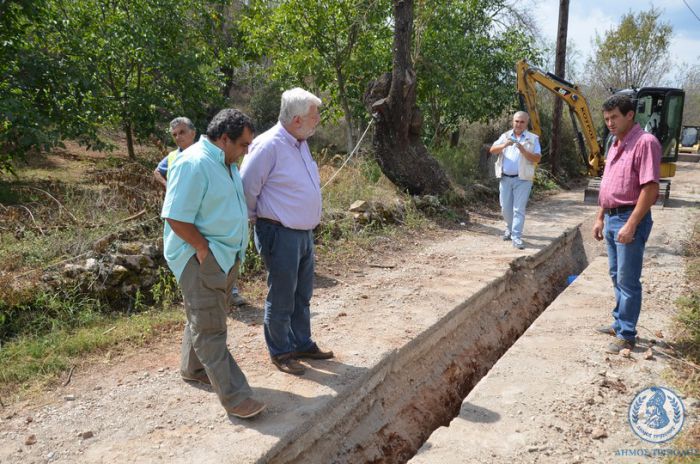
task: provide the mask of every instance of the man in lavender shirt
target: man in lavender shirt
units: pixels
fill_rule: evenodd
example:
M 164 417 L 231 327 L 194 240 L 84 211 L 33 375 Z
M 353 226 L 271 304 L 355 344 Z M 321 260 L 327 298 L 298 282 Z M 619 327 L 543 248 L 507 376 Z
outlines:
M 241 172 L 249 219 L 254 224 L 255 244 L 262 257 L 268 272 L 268 292 L 265 303 L 264 322 L 264 334 L 273 364 L 281 371 L 296 375 L 304 374 L 305 369 L 298 358 L 327 359 L 334 357 L 332 351 L 322 351 L 311 338 L 310 315 L 310 302 L 313 290 L 314 258 L 313 230 L 320 222 L 322 205 L 318 167 L 312 158 L 307 139 L 312 136 L 320 121 L 319 108 L 322 100 L 305 90 L 294 88 L 283 93 L 278 124 L 256 138 L 242 164 Z
M 606 239 L 609 263 L 609 271 L 615 292 L 616 304 L 612 312 L 613 320 L 612 325 L 600 327 L 596 331 L 615 336 L 615 342 L 609 344 L 607 351 L 616 355 L 623 349 L 633 349 L 636 341 L 636 325 L 641 311 L 642 289 L 640 281 L 645 245 L 652 228 L 651 206 L 658 200 L 660 164 L 662 149 L 656 137 L 643 131 L 634 119 L 635 113 L 634 103 L 628 96 L 614 95 L 603 104 L 603 114 L 607 127 L 616 139 L 608 151 L 604 173 L 601 183 L 599 197 L 600 208 L 592 231 L 596 240 Z

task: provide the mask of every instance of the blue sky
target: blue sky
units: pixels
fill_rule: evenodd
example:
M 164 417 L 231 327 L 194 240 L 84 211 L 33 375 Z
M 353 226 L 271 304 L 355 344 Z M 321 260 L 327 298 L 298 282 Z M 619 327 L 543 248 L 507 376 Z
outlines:
M 649 10 L 653 3 L 628 0 L 570 0 L 568 39 L 569 44 L 574 43 L 580 55 L 577 61 L 579 73 L 592 50 L 592 45 L 596 32 L 602 36 L 606 31 L 616 27 L 623 15 L 629 12 L 635 13 Z M 653 6 L 662 12 L 660 19 L 673 27 L 672 44 L 670 48 L 673 60 L 676 65 L 684 64 L 700 64 L 700 22 L 687 7 L 682 0 L 654 0 Z M 556 40 L 559 0 L 534 0 L 536 3 L 532 10 L 536 21 L 545 38 L 553 44 Z M 685 0 L 694 12 L 700 17 L 700 0 Z

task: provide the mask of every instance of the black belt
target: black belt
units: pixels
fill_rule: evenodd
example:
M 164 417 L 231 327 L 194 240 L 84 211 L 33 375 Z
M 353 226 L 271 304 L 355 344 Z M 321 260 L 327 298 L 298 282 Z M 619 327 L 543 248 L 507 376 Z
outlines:
M 259 217 L 255 220 L 265 222 L 276 225 L 281 226 L 283 226 L 284 225 L 280 222 L 276 220 L 271 219 L 267 218 Z
M 508 177 L 514 178 L 518 177 L 518 174 L 512 175 L 503 173 L 502 175 Z
M 634 209 L 637 205 L 624 205 L 626 206 L 621 206 L 613 208 L 605 208 L 604 210 L 606 215 L 619 215 L 619 214 L 634 210 Z

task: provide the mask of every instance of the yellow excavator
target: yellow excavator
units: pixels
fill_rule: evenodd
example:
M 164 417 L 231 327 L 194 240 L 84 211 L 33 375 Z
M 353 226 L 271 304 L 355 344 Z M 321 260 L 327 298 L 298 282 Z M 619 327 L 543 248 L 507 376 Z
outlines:
M 587 100 L 582 94 L 578 86 L 550 73 L 529 65 L 526 61 L 522 60 L 516 64 L 516 85 L 521 107 L 530 114 L 531 131 L 541 136 L 541 127 L 537 104 L 537 83 L 567 103 L 575 133 L 578 147 L 591 179 L 585 192 L 584 203 L 597 203 L 600 181 L 605 165 L 605 155 L 614 138 L 605 131 L 605 146 L 598 137 Z M 670 178 L 674 176 L 678 154 L 678 142 L 680 135 L 685 91 L 676 88 L 646 87 L 645 88 L 620 90 L 615 93 L 627 94 L 637 102 L 636 120 L 644 130 L 656 136 L 663 148 L 661 164 L 659 203 L 665 203 L 670 193 Z

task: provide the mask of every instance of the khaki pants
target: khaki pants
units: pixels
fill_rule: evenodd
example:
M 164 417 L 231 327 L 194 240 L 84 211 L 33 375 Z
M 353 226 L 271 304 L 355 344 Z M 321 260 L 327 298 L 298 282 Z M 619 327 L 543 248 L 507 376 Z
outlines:
M 222 270 L 211 251 L 200 265 L 195 255 L 189 260 L 181 276 L 180 283 L 187 317 L 182 344 L 181 372 L 184 377 L 200 377 L 205 371 L 211 382 L 212 386 L 224 408 L 228 409 L 237 405 L 250 396 L 252 392 L 243 373 L 234 360 L 226 345 L 227 336 L 226 315 L 229 297 L 237 275 L 240 262 L 238 260 L 227 276 Z

